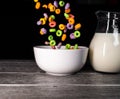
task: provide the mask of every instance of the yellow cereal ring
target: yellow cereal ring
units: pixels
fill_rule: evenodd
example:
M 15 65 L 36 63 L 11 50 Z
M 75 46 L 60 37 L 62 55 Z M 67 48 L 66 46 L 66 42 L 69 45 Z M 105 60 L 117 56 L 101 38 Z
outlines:
M 56 9 L 55 12 L 56 14 L 60 14 L 61 10 L 60 9 Z
M 43 35 L 44 35 L 44 32 L 40 30 L 40 34 Z
M 38 2 L 38 0 L 34 0 L 34 2 Z
M 61 41 L 65 41 L 67 37 L 67 35 L 65 34 L 63 34 L 61 40 Z
M 65 9 L 65 13 L 70 13 L 71 11 L 70 7 L 69 9 Z
M 37 2 L 35 6 L 35 9 L 39 10 L 37 9 L 39 9 L 41 5 L 40 2 Z
M 46 9 L 47 9 L 47 5 L 45 3 L 42 7 Z
M 81 24 L 79 23 L 75 25 L 75 30 L 77 30 L 81 28 Z
M 43 26 L 44 25 L 46 24 L 46 19 L 44 18 L 40 18 L 40 20 Z
M 53 6 L 50 6 L 50 12 L 54 12 L 55 10 L 55 6 L 51 5 Z
M 53 21 L 53 18 L 51 17 L 49 17 L 48 21 L 51 22 Z
M 59 27 L 60 30 L 64 30 L 65 29 L 65 25 L 64 24 L 60 24 Z
M 74 18 L 68 18 L 69 25 L 70 24 L 74 24 L 75 22 Z

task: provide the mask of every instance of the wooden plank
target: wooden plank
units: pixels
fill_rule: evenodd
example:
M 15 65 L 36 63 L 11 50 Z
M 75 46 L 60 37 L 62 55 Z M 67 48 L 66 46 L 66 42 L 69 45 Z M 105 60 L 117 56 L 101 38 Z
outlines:
M 109 87 L 105 86 L 107 87 L 99 86 L 95 87 L 91 86 L 72 86 L 60 85 L 56 86 L 52 85 L 47 85 L 45 86 L 35 86 L 27 87 L 29 86 L 25 87 L 25 86 L 23 87 L 19 86 L 21 87 L 16 86 L 18 87 L 13 86 L 15 87 L 10 86 L 8 87 L 0 87 L 0 95 L 1 99 L 120 99 L 120 87 Z
M 47 74 L 43 72 L 44 73 L 38 72 L 0 72 L 0 84 L 51 84 L 55 83 L 60 84 L 120 84 L 120 74 L 109 74 L 111 75 L 107 74 L 98 73 L 94 72 L 96 73 L 88 73 L 80 72 L 75 75 L 66 76 L 62 77 L 52 76 Z

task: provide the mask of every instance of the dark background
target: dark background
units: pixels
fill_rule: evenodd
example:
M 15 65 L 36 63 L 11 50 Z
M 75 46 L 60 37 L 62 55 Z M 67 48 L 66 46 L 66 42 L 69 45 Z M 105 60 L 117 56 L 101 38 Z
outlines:
M 36 21 L 37 20 L 39 15 L 38 12 L 35 11 L 34 7 L 35 3 L 31 0 L 15 0 L 17 1 L 11 0 L 8 1 L 4 0 L 5 1 L 2 0 L 0 3 L 0 59 L 34 59 L 33 48 L 33 46 L 37 45 L 41 45 L 43 41 L 43 38 L 41 38 L 37 30 Z M 95 17 L 95 12 L 98 10 L 114 11 L 118 12 L 120 11 L 119 6 L 119 0 L 64 0 L 72 3 L 72 5 L 71 9 L 78 9 L 74 11 L 74 13 L 82 25 L 81 31 L 82 35 L 79 41 L 76 42 L 80 45 L 88 46 L 89 47 L 90 42 L 94 34 L 96 28 L 97 22 L 96 15 Z M 50 2 L 50 0 L 44 0 L 40 0 L 43 2 L 47 2 L 48 1 Z

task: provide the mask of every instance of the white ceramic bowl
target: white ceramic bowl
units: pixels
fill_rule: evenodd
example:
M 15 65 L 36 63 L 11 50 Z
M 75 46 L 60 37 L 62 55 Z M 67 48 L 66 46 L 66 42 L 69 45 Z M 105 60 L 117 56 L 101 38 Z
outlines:
M 72 74 L 79 71 L 84 65 L 86 61 L 88 53 L 88 49 L 87 47 L 79 46 L 80 49 L 70 50 L 65 49 L 65 46 L 62 46 L 61 49 L 51 49 L 51 47 L 49 46 L 35 46 L 33 47 L 34 51 L 35 60 L 37 64 L 41 69 L 47 73 L 52 75 L 63 76 Z

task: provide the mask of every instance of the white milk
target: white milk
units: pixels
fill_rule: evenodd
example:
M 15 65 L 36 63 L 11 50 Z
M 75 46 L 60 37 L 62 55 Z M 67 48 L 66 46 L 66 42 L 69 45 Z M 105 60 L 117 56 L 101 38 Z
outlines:
M 95 34 L 91 42 L 90 47 L 90 54 L 89 52 L 90 60 L 91 64 L 96 71 L 106 72 L 110 72 L 112 73 L 116 72 L 120 72 L 120 34 L 116 33 L 95 33 Z

